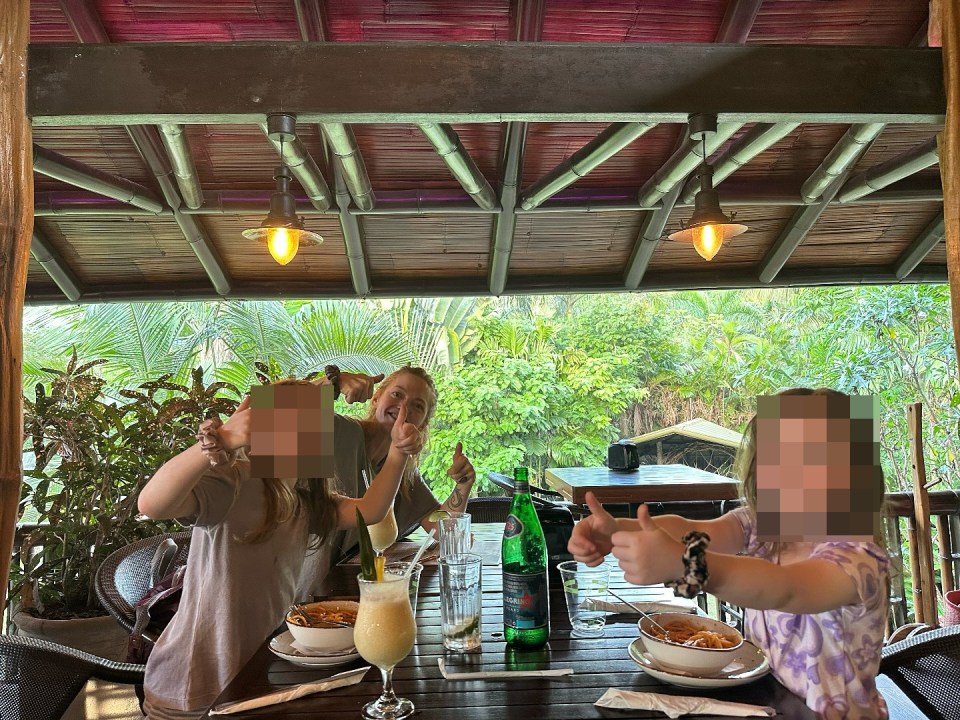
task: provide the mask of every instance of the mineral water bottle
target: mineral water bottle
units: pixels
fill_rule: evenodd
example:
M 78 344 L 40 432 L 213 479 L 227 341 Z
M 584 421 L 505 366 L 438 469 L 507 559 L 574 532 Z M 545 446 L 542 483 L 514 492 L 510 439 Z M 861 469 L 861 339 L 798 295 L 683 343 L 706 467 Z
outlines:
M 504 631 L 507 644 L 520 648 L 540 648 L 549 640 L 549 601 L 547 571 L 547 550 L 543 531 L 530 495 L 527 468 L 515 468 L 513 502 L 505 526 L 502 544 L 502 558 L 504 605 Z

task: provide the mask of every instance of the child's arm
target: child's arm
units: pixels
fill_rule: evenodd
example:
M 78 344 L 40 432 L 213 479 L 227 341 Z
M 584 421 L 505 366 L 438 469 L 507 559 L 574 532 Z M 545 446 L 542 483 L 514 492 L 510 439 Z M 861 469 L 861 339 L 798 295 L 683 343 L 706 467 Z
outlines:
M 356 528 L 356 510 L 359 509 L 367 524 L 377 523 L 385 517 L 395 498 L 408 457 L 417 454 L 422 447 L 423 442 L 421 434 L 415 425 L 406 422 L 406 405 L 401 405 L 391 432 L 392 441 L 386 460 L 362 498 L 357 499 L 344 496 L 337 496 L 338 527 L 342 529 Z
M 195 515 L 198 511 L 197 501 L 192 491 L 205 472 L 210 469 L 209 461 L 197 443 L 166 462 L 143 487 L 138 498 L 138 510 L 154 520 L 181 518 Z M 250 399 L 248 395 L 240 404 L 235 412 L 218 430 L 224 448 L 231 451 L 249 444 L 249 409 Z
M 760 559 L 708 551 L 706 557 L 709 579 L 706 587 L 711 593 L 728 602 L 755 609 L 773 609 L 796 614 L 817 613 L 858 602 L 859 598 L 853 581 L 847 573 L 834 562 L 814 558 L 783 566 Z M 628 581 L 636 584 L 647 585 L 678 579 L 685 573 L 682 557 L 685 547 L 651 519 L 645 507 L 640 507 L 635 530 L 616 532 L 612 537 L 613 553 L 618 559 Z
M 596 499 L 592 492 L 588 492 L 585 497 L 592 514 L 576 524 L 567 548 L 576 559 L 589 565 L 598 565 L 612 549 L 611 536 L 618 531 L 639 530 L 636 520 L 624 518 L 613 518 Z M 659 516 L 652 521 L 677 542 L 690 530 L 706 531 L 712 539 L 711 546 L 719 552 L 736 553 L 743 549 L 744 540 L 740 523 L 728 514 L 717 519 L 706 521 L 694 521 L 675 515 Z

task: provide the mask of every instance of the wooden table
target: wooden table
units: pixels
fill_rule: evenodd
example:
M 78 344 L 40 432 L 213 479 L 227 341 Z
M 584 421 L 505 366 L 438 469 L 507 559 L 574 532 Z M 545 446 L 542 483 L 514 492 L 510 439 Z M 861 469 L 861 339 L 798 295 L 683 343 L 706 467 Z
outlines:
M 576 504 L 584 506 L 586 491 L 592 491 L 601 503 L 630 503 L 682 501 L 715 501 L 739 498 L 739 483 L 729 478 L 687 466 L 686 465 L 645 465 L 633 471 L 615 471 L 605 467 L 587 467 L 549 468 L 545 470 L 545 477 L 548 485 Z
M 551 578 L 551 641 L 542 656 L 522 654 L 517 661 L 535 663 L 534 667 L 573 667 L 573 676 L 550 679 L 445 681 L 440 674 L 436 661 L 443 656 L 450 669 L 503 670 L 506 666 L 506 647 L 503 639 L 501 577 L 498 567 L 483 567 L 483 652 L 465 655 L 445 654 L 441 642 L 437 567 L 426 567 L 421 577 L 417 612 L 418 638 L 412 653 L 395 668 L 394 685 L 398 695 L 412 700 L 417 709 L 414 718 L 481 720 L 502 718 L 522 720 L 600 718 L 663 718 L 662 714 L 645 711 L 609 711 L 592 705 L 609 687 L 667 693 L 706 696 L 775 707 L 779 718 L 813 720 L 815 716 L 800 699 L 788 692 L 771 675 L 751 684 L 723 690 L 688 690 L 665 685 L 646 675 L 628 656 L 627 647 L 637 636 L 636 619 L 608 625 L 602 639 L 570 639 L 565 602 L 559 583 Z M 379 695 L 381 687 L 380 673 L 372 668 L 360 684 L 233 716 L 277 719 L 360 718 L 361 707 Z M 274 656 L 265 644 L 218 699 L 218 703 L 258 696 L 284 686 L 320 679 L 362 663 L 323 670 L 298 667 Z M 335 568 L 325 585 L 331 596 L 358 596 L 355 565 Z M 663 600 L 672 595 L 662 587 L 635 587 L 624 582 L 618 570 L 612 579 L 613 589 L 628 600 Z M 502 533 L 502 525 L 474 525 L 477 539 L 491 539 Z

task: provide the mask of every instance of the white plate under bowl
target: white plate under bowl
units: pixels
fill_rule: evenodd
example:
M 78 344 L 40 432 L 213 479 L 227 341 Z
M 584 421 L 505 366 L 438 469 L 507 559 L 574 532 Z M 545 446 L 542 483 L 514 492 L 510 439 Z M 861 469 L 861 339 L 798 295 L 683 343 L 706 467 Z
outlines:
M 754 681 L 769 673 L 770 667 L 766 657 L 758 647 L 746 640 L 733 656 L 732 662 L 715 675 L 704 677 L 665 669 L 658 665 L 646 649 L 641 636 L 629 645 L 629 656 L 649 675 L 663 682 L 686 688 L 723 688 L 746 684 Z
M 360 654 L 355 647 L 333 653 L 327 653 L 307 650 L 296 646 L 292 635 L 288 630 L 270 639 L 269 648 L 276 656 L 295 664 L 307 667 L 328 667 L 341 665 L 349 663 L 360 658 Z

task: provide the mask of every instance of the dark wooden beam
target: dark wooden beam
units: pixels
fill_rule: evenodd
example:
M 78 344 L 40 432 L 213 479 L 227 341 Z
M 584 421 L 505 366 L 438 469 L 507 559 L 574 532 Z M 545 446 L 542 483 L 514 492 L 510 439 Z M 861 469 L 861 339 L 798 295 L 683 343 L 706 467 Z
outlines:
M 906 279 L 931 251 L 944 239 L 945 231 L 945 213 L 941 210 L 924 228 L 901 255 L 894 264 L 894 275 L 901 280 Z
M 28 110 L 36 126 L 164 123 L 260 123 L 267 112 L 294 112 L 301 122 L 393 122 L 602 121 L 685 122 L 690 113 L 715 113 L 721 122 L 858 122 L 941 123 L 946 110 L 940 49 L 863 47 L 664 44 L 560 44 L 543 46 L 530 43 L 271 43 L 70 45 L 32 44 L 29 57 Z
M 36 260 L 60 289 L 68 300 L 75 302 L 81 298 L 83 291 L 79 280 L 69 265 L 41 230 L 34 225 L 32 236 L 31 253 Z
M 326 4 L 324 0 L 294 0 L 294 4 L 298 27 L 302 39 L 323 42 L 328 41 L 328 34 L 326 12 Z
M 745 43 L 754 22 L 763 0 L 730 0 L 715 41 L 717 43 Z

